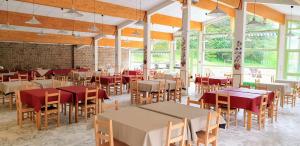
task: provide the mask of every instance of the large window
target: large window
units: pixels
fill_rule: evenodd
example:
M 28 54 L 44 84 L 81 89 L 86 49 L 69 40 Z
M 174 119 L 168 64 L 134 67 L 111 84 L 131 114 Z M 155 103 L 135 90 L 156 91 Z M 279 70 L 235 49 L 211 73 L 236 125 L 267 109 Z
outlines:
M 232 71 L 232 34 L 230 18 L 228 17 L 227 17 L 223 19 L 205 26 L 204 40 L 204 64 L 202 73 L 204 74 L 208 73 L 214 76 L 222 76 L 226 73 L 231 73 Z
M 245 45 L 244 64 L 245 68 L 244 69 L 244 82 L 253 82 L 256 78 L 261 80 L 263 82 L 269 82 L 272 76 L 276 76 L 278 49 L 278 40 L 279 24 L 266 20 L 261 19 L 263 18 L 256 18 L 264 24 L 260 26 L 247 26 L 246 31 Z M 247 18 L 249 22 L 253 16 L 248 15 Z
M 286 46 L 287 44 L 286 51 L 286 63 L 285 76 L 287 79 L 296 80 L 300 80 L 300 21 L 288 21 L 287 28 L 287 41 Z

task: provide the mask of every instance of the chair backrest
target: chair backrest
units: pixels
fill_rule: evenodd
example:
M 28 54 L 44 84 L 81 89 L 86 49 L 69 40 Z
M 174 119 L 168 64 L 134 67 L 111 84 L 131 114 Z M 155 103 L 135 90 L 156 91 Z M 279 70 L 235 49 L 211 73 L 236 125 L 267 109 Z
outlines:
M 19 90 L 15 92 L 16 96 L 16 105 L 17 111 L 20 109 L 22 109 L 22 104 L 21 100 L 20 91 Z
M 19 80 L 24 81 L 28 81 L 28 74 L 19 74 Z
M 54 93 L 48 93 L 48 91 L 46 91 L 45 96 L 45 106 L 47 107 L 51 105 L 56 105 L 58 106 L 58 110 L 59 108 L 60 102 L 61 92 L 59 89 L 58 92 Z M 47 112 L 47 108 L 45 108 L 46 110 Z
M 266 113 L 268 101 L 268 95 L 264 95 L 261 97 L 261 101 L 259 106 L 260 112 L 261 113 L 263 114 Z
M 189 96 L 187 99 L 187 105 L 190 106 L 192 104 L 198 105 L 200 109 L 201 107 L 203 110 L 204 106 L 203 99 L 198 100 L 200 101 L 191 100 Z
M 175 90 L 180 90 L 181 92 L 182 87 L 182 83 L 180 79 L 178 79 L 177 81 L 176 79 Z
M 138 80 L 131 80 L 130 83 L 130 92 L 132 93 L 133 92 L 137 92 L 138 90 Z
M 250 85 L 245 85 L 241 84 L 240 83 L 239 88 L 246 88 L 250 89 L 251 88 Z
M 96 101 L 97 103 L 98 99 L 97 101 L 98 97 L 98 94 L 99 88 L 92 89 L 86 88 L 85 95 L 85 104 L 87 104 L 89 100 L 90 101 Z
M 166 81 L 159 81 L 159 92 L 163 93 L 164 92 L 165 92 L 166 85 Z
M 114 83 L 117 84 L 122 84 L 122 76 L 120 75 L 114 75 Z
M 219 84 L 215 84 L 211 86 L 210 87 L 210 91 L 218 91 L 220 89 L 220 85 Z
M 20 78 L 18 73 L 17 78 L 11 77 L 9 77 L 9 82 L 20 81 Z
M 34 80 L 45 80 L 46 79 L 45 76 L 41 76 L 41 77 L 34 76 Z
M 3 74 L 0 74 L 0 82 L 3 82 L 4 80 Z
M 208 85 L 209 85 L 209 77 L 202 77 L 201 80 L 201 84 Z
M 265 85 L 256 84 L 255 87 L 255 89 L 260 90 L 267 90 L 267 86 Z
M 119 109 L 119 104 L 118 100 L 116 100 L 112 103 L 108 104 L 103 102 L 103 101 L 100 100 L 100 113 L 103 113 L 104 111 L 112 109 L 117 110 Z
M 207 120 L 205 133 L 205 137 L 208 142 L 209 139 L 213 141 L 217 139 L 219 128 L 220 119 L 221 109 L 217 109 L 217 111 L 210 111 L 207 116 Z
M 275 93 L 274 99 L 273 102 L 273 106 L 276 106 L 277 107 L 279 103 L 279 101 L 281 94 L 280 90 L 276 90 Z
M 185 144 L 185 139 L 184 141 L 186 134 L 187 119 L 185 118 L 184 117 L 183 121 L 177 124 L 173 124 L 173 122 L 169 121 L 168 123 L 168 127 L 166 143 L 167 146 L 171 146 L 169 145 L 175 143 L 179 142 L 180 143 L 179 146 L 184 146 Z M 174 135 L 175 131 L 176 133 L 175 138 Z
M 96 114 L 94 121 L 95 134 L 96 142 L 96 146 L 101 146 L 99 145 L 107 142 L 110 144 L 107 146 L 114 146 L 113 133 L 113 131 L 112 120 L 98 119 L 98 118 Z
M 228 111 L 229 109 L 230 111 L 230 95 L 222 93 L 217 93 L 216 96 L 216 109 L 219 109 L 219 106 L 222 105 L 226 106 Z

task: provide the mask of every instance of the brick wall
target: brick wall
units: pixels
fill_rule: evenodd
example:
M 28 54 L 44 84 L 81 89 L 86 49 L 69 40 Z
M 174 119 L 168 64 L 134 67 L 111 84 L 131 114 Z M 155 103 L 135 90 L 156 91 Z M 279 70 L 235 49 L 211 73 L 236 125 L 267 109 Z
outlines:
M 78 47 L 74 49 L 74 56 L 72 51 L 73 45 L 64 45 L 46 44 L 18 43 L 14 43 L 0 42 L 0 66 L 3 66 L 7 69 L 12 69 L 16 68 L 21 69 L 46 68 L 71 68 L 73 60 L 74 58 L 74 67 L 80 66 L 81 67 L 88 67 L 94 70 L 94 54 L 93 50 L 90 46 Z M 99 68 L 105 68 L 109 65 L 114 69 L 115 63 L 115 49 L 113 48 L 99 47 Z M 128 65 L 129 54 L 127 49 L 122 49 L 122 68 L 127 67 Z
M 0 42 L 0 66 L 4 66 L 7 69 L 29 69 L 42 67 L 43 68 L 71 68 L 72 66 L 72 46 L 70 45 L 64 45 L 44 44 L 22 43 L 18 43 Z

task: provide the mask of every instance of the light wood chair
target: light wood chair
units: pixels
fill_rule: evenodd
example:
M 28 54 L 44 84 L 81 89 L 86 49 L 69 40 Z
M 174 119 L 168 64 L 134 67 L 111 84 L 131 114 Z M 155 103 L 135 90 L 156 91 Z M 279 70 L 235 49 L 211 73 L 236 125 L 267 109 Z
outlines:
M 48 119 L 51 118 L 55 117 L 57 121 L 57 127 L 61 126 L 60 125 L 60 110 L 59 110 L 61 105 L 60 100 L 61 97 L 60 90 L 56 93 L 48 93 L 48 91 L 46 91 L 45 96 L 45 107 L 42 107 L 41 112 L 42 116 L 44 116 L 44 125 L 47 130 L 48 128 Z
M 0 99 L 2 99 L 2 102 L 4 105 L 5 101 L 5 94 L 1 92 L 3 91 L 0 91 Z M 0 74 L 0 83 L 4 81 L 4 79 L 3 74 Z
M 221 114 L 225 115 L 226 119 L 226 124 L 227 128 L 229 128 L 231 121 L 231 115 L 234 114 L 234 118 L 235 126 L 237 126 L 237 117 L 238 109 L 236 108 L 232 108 L 230 103 L 230 99 L 231 97 L 227 94 L 217 93 L 216 98 L 216 105 L 215 109 L 219 109 L 220 107 L 221 111 Z
M 115 75 L 114 81 L 115 87 L 114 91 L 115 89 L 115 95 L 119 95 L 117 94 L 122 95 L 123 93 L 123 83 L 122 76 L 120 75 Z
M 96 114 L 94 121 L 95 136 L 96 142 L 96 146 L 127 146 L 127 145 L 113 138 L 113 129 L 112 120 L 98 119 L 98 117 Z
M 201 93 L 203 94 L 207 92 L 210 92 L 211 86 L 210 88 L 209 80 L 209 76 L 205 77 L 202 77 L 201 80 L 201 86 L 200 84 L 201 88 Z
M 218 109 L 216 112 L 214 111 L 209 112 L 207 116 L 206 129 L 203 131 L 199 131 L 195 134 L 197 134 L 197 145 L 204 144 L 206 146 L 208 146 L 211 142 L 212 146 L 217 146 L 217 142 L 219 130 L 219 126 L 220 120 L 221 109 Z
M 19 74 L 17 78 L 11 77 L 9 77 L 9 82 L 20 81 L 20 79 Z
M 255 89 L 260 90 L 267 90 L 267 86 L 265 85 L 263 85 L 255 84 Z
M 19 74 L 19 80 L 22 81 L 28 81 L 28 74 Z
M 105 101 L 99 100 L 100 104 L 99 103 L 100 107 L 100 113 L 102 113 L 107 110 L 112 110 L 110 109 L 118 110 L 119 108 L 119 104 L 118 100 L 115 100 L 113 103 L 109 104 L 103 102 Z
M 267 111 L 268 95 L 263 95 L 261 98 L 260 104 L 258 108 L 259 108 L 259 111 L 256 113 L 252 112 L 254 113 L 251 113 L 257 117 L 258 127 L 259 131 L 262 127 L 265 127 L 265 123 Z M 247 114 L 246 110 L 244 110 L 244 126 L 246 126 L 246 120 Z
M 156 99 L 156 102 L 164 101 L 165 100 L 166 88 L 165 89 L 166 85 L 166 81 L 159 81 L 159 87 L 158 91 L 154 92 L 151 93 L 153 99 Z
M 196 82 L 197 77 L 198 78 L 201 78 L 201 75 L 199 74 L 195 74 L 195 92 L 200 93 L 201 87 L 201 80 L 200 82 L 198 81 Z
M 187 105 L 189 106 L 193 104 L 194 105 L 200 106 L 198 107 L 202 109 L 204 108 L 203 98 L 202 100 L 201 98 L 200 101 L 191 100 L 190 97 L 187 97 Z
M 271 122 L 273 123 L 275 117 L 275 121 L 277 121 L 278 115 L 278 109 L 279 105 L 280 93 L 282 93 L 278 90 L 276 90 L 275 93 L 274 99 L 271 106 L 269 107 L 271 111 L 271 116 L 270 114 L 271 118 Z
M 184 117 L 183 121 L 177 124 L 173 124 L 173 122 L 169 121 L 168 124 L 166 143 L 166 146 L 175 146 L 175 143 L 179 143 L 179 146 L 183 146 L 187 145 L 185 143 L 186 131 L 187 123 L 187 119 L 185 118 Z M 177 135 L 176 134 L 174 138 L 174 135 L 175 131 Z
M 175 90 L 168 91 L 170 92 L 170 95 L 169 100 L 173 100 L 175 101 L 179 100 L 180 104 L 182 100 L 182 83 L 180 79 L 178 79 L 177 81 L 176 79 Z
M 41 77 L 34 76 L 34 80 L 45 80 L 46 79 L 45 76 L 41 76 Z
M 18 91 L 20 90 L 16 91 L 16 107 L 17 111 L 16 109 L 17 115 L 17 122 L 20 127 L 21 129 L 23 125 L 23 121 L 28 118 L 29 119 L 32 121 L 34 120 L 34 108 L 30 107 L 29 106 L 22 103 L 21 100 L 20 91 Z
M 250 89 L 252 87 L 249 85 L 245 85 L 241 84 L 240 83 L 239 88 L 245 88 Z
M 140 102 L 138 101 L 140 98 L 140 96 L 144 96 L 139 92 L 138 81 L 139 80 L 131 80 L 130 83 L 130 90 L 131 100 L 131 104 L 137 104 Z
M 85 120 L 87 121 L 88 116 L 91 114 L 92 114 L 96 115 L 98 112 L 98 93 L 99 89 L 98 88 L 94 89 L 90 89 L 86 88 L 85 94 L 85 98 L 84 102 L 80 103 L 79 104 L 80 110 L 81 108 L 81 114 L 84 111 Z
M 291 107 L 295 107 L 296 103 L 297 95 L 297 90 L 293 89 L 292 88 L 292 92 L 288 94 L 285 94 L 284 96 L 285 102 L 287 105 L 291 105 Z

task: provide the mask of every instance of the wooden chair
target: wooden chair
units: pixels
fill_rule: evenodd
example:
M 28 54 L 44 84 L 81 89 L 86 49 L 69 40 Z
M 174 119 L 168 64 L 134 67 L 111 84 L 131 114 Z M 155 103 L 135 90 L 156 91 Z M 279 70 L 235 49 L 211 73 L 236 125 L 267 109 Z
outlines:
M 115 75 L 114 81 L 115 87 L 114 91 L 115 89 L 115 95 L 119 95 L 118 94 L 122 95 L 123 93 L 123 83 L 122 76 L 120 75 Z
M 19 80 L 22 81 L 28 81 L 28 74 L 19 74 Z
M 201 75 L 199 74 L 195 74 L 195 92 L 200 93 L 201 87 L 201 79 L 200 82 L 196 80 L 198 79 L 196 78 L 201 78 Z
M 267 90 L 267 86 L 265 85 L 256 84 L 255 87 L 255 89 L 260 90 Z
M 141 93 L 139 91 L 138 84 L 138 80 L 131 80 L 130 83 L 130 90 L 131 100 L 131 104 L 138 104 L 138 101 L 141 95 Z
M 153 99 L 156 99 L 156 102 L 164 101 L 165 99 L 166 87 L 165 89 L 166 85 L 166 81 L 159 81 L 159 87 L 158 91 L 154 92 L 151 93 Z
M 41 76 L 41 77 L 34 76 L 34 80 L 45 80 L 46 79 L 45 76 Z
M 119 104 L 118 100 L 115 100 L 113 103 L 109 104 L 103 102 L 105 101 L 99 100 L 100 104 L 99 102 L 100 108 L 100 113 L 103 113 L 104 111 L 114 109 L 115 110 L 119 110 Z
M 252 112 L 254 113 L 251 113 L 257 116 L 258 127 L 259 131 L 262 127 L 265 127 L 265 123 L 267 110 L 268 97 L 267 95 L 263 95 L 261 98 L 260 104 L 258 108 L 259 108 L 259 111 L 256 113 Z M 246 110 L 244 110 L 244 126 L 246 126 L 246 120 L 247 114 Z
M 219 88 L 221 88 L 219 84 L 216 85 L 216 84 L 209 86 L 209 92 L 213 91 L 217 91 L 221 89 Z
M 296 103 L 297 95 L 297 91 L 294 89 L 292 89 L 292 92 L 288 94 L 284 95 L 284 99 L 286 104 L 289 105 L 290 103 L 291 107 L 295 107 Z
M 34 118 L 34 108 L 28 106 L 22 103 L 21 100 L 20 91 L 16 91 L 16 107 L 17 111 L 16 109 L 17 115 L 17 122 L 21 129 L 23 125 L 23 120 L 27 118 L 31 120 L 32 122 Z
M 245 85 L 241 84 L 240 83 L 239 88 L 245 88 L 250 89 L 252 87 L 249 85 Z
M 203 99 L 200 99 L 200 101 L 191 100 L 189 96 L 187 99 L 187 105 L 190 106 L 192 104 L 199 106 L 199 108 L 203 109 L 204 107 Z
M 5 101 L 5 94 L 0 91 L 0 99 L 2 99 L 2 102 L 4 105 Z M 0 83 L 4 81 L 4 79 L 3 74 L 0 74 Z
M 9 82 L 20 81 L 20 79 L 19 74 L 17 78 L 9 77 Z
M 127 145 L 113 138 L 113 129 L 112 120 L 108 120 L 100 119 L 99 117 L 99 120 L 96 114 L 94 121 L 95 136 L 96 142 L 96 146 L 127 146 Z
M 169 100 L 172 100 L 177 101 L 177 98 L 181 104 L 182 96 L 182 84 L 181 80 L 176 80 L 175 90 L 168 91 L 170 92 L 170 95 Z
M 226 119 L 226 121 L 227 125 L 226 123 L 227 128 L 229 128 L 231 121 L 230 123 L 231 115 L 234 114 L 234 118 L 235 126 L 237 126 L 237 117 L 238 109 L 236 108 L 232 108 L 230 104 L 230 96 L 226 94 L 218 93 L 217 92 L 216 99 L 216 105 L 215 109 L 219 109 L 220 107 L 221 111 L 221 114 L 225 115 Z
M 79 102 L 79 106 L 81 110 L 82 113 L 84 111 L 85 120 L 87 121 L 88 116 L 91 114 L 92 114 L 96 115 L 98 112 L 98 93 L 99 89 L 98 88 L 94 89 L 90 89 L 86 88 L 85 94 L 85 98 L 84 102 L 80 103 Z
M 175 146 L 175 143 L 179 143 L 179 146 L 185 146 L 185 140 L 184 140 L 186 135 L 187 119 L 185 118 L 182 120 L 184 121 L 177 124 L 173 124 L 173 122 L 169 121 L 168 124 L 166 143 L 166 146 Z M 175 131 L 177 135 L 176 134 L 174 138 L 174 135 Z
M 209 77 L 202 77 L 201 80 L 201 92 L 202 94 L 210 91 L 210 87 L 211 89 L 209 82 Z
M 211 142 L 212 146 L 217 146 L 217 142 L 219 130 L 220 117 L 221 109 L 218 109 L 217 112 L 212 111 L 208 113 L 207 117 L 206 128 L 206 129 L 202 131 L 199 131 L 195 134 L 197 134 L 197 145 L 204 144 L 206 146 L 208 146 Z
M 41 112 L 45 119 L 44 124 L 44 125 L 47 130 L 48 126 L 48 119 L 51 118 L 52 118 L 53 114 L 56 118 L 57 122 L 57 127 L 61 126 L 60 125 L 60 110 L 59 110 L 61 105 L 60 102 L 61 95 L 60 90 L 56 93 L 48 93 L 48 90 L 45 94 L 45 108 L 44 106 L 41 110 Z
M 275 117 L 275 121 L 277 121 L 278 115 L 278 109 L 279 105 L 280 93 L 282 93 L 278 90 L 276 90 L 275 93 L 274 99 L 271 106 L 269 107 L 271 111 L 271 116 L 270 114 L 271 118 L 271 122 L 273 123 Z

